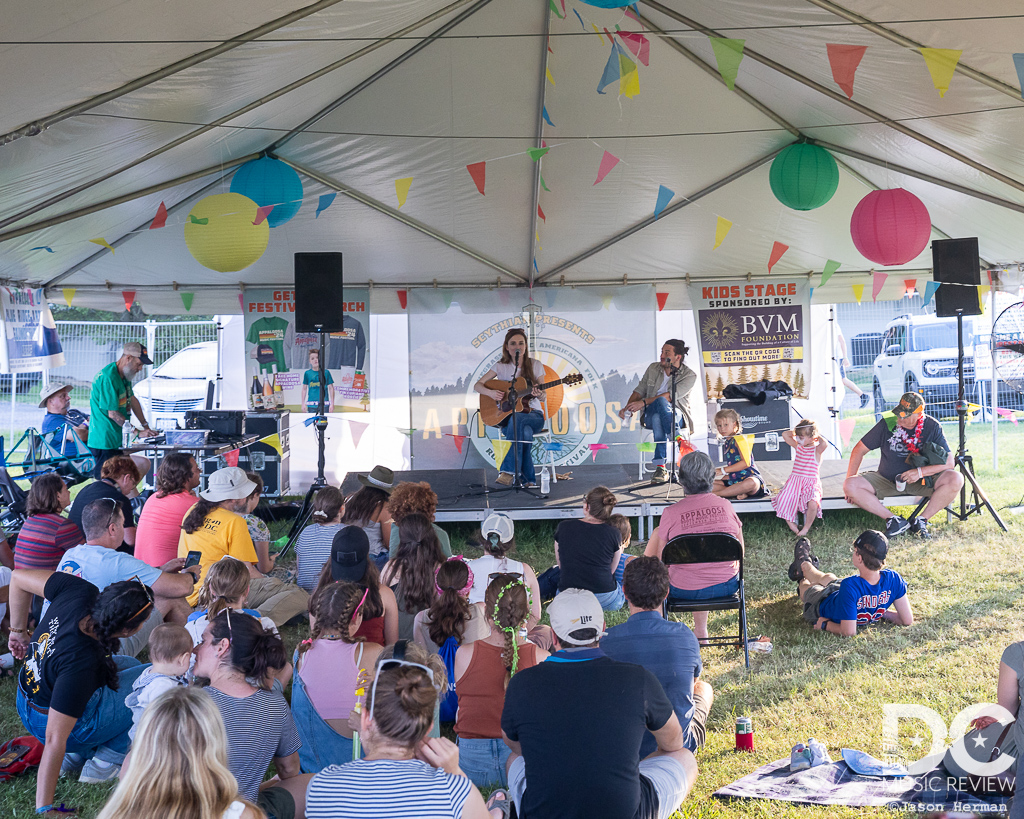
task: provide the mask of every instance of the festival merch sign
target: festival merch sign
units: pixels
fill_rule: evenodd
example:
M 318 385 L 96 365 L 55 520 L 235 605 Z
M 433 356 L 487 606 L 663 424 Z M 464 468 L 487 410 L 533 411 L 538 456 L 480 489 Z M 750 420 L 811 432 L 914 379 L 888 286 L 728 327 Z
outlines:
M 65 358 L 54 321 L 42 289 L 2 287 L 0 291 L 0 322 L 3 326 L 3 331 L 0 335 L 0 372 L 9 373 L 36 372 L 65 365 Z
M 690 293 L 701 351 L 701 360 L 707 397 L 709 401 L 719 398 L 726 385 L 748 383 L 763 380 L 784 381 L 792 387 L 795 397 L 807 398 L 810 391 L 810 349 L 808 345 L 809 287 L 807 280 L 780 279 L 766 282 L 749 282 L 691 285 Z
M 550 451 L 540 439 L 533 444 L 533 458 L 538 467 L 553 457 L 555 464 L 569 466 L 591 461 L 600 449 L 599 463 L 636 462 L 636 444 L 641 438 L 637 415 L 629 422 L 620 421 L 617 413 L 654 357 L 655 299 L 652 287 L 635 286 L 594 293 L 566 288 L 537 298 L 548 306 L 533 305 L 525 289 L 499 292 L 413 290 L 409 295 L 409 328 L 413 464 L 415 469 L 459 468 L 466 466 L 496 468 L 492 440 L 500 438 L 500 429 L 483 425 L 478 410 L 480 397 L 472 387 L 500 359 L 502 342 L 509 328 L 523 328 L 530 338 L 531 355 L 544 365 L 546 383 L 580 372 L 583 382 L 572 386 L 560 384 L 546 390 L 545 427 L 553 432 Z
M 295 412 L 316 412 L 320 388 L 317 364 L 320 339 L 318 333 L 296 333 L 294 325 L 295 298 L 293 289 L 270 289 L 252 288 L 243 293 L 248 403 L 249 409 L 289 409 Z M 367 289 L 345 288 L 343 332 L 331 333 L 325 338 L 326 372 L 325 412 L 366 412 L 370 409 L 369 371 L 369 293 Z

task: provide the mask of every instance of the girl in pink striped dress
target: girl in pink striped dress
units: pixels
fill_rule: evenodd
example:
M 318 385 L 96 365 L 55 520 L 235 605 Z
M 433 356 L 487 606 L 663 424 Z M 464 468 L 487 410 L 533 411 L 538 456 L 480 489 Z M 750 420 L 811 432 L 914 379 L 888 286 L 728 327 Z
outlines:
M 820 460 L 829 442 L 821 436 L 814 421 L 804 419 L 799 422 L 793 431 L 786 430 L 781 437 L 795 450 L 792 472 L 782 489 L 771 501 L 778 517 L 784 519 L 791 531 L 800 536 L 807 535 L 816 517 L 821 518 L 822 486 L 819 473 Z M 803 513 L 803 528 L 797 527 L 798 513 Z

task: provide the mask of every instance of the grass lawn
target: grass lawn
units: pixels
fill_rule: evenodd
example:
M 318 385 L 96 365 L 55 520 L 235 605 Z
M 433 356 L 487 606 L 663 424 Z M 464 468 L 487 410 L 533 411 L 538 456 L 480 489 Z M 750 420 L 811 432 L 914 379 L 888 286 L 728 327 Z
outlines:
M 1017 538 L 1024 536 L 1023 519 L 1003 511 L 1010 534 L 1003 534 L 988 513 L 948 524 L 940 513 L 933 521 L 933 540 L 926 542 L 906 536 L 893 543 L 888 564 L 906 578 L 917 623 L 911 628 L 877 626 L 850 640 L 813 631 L 801 620 L 794 586 L 784 575 L 792 556 L 792 537 L 782 522 L 767 514 L 744 516 L 748 613 L 751 636 L 766 634 L 775 645 L 772 655 L 752 655 L 749 673 L 738 650 L 704 649 L 705 678 L 715 687 L 716 697 L 709 721 L 707 746 L 697 754 L 701 775 L 678 817 L 829 817 L 889 815 L 889 811 L 807 807 L 767 801 L 720 802 L 711 793 L 763 764 L 787 755 L 793 744 L 815 737 L 827 745 L 834 758 L 844 745 L 882 757 L 882 706 L 888 703 L 911 703 L 931 706 L 949 723 L 962 708 L 979 701 L 994 701 L 999 660 L 1005 645 L 1024 638 L 1024 604 L 1019 600 L 1024 574 Z M 999 474 L 993 472 L 990 426 L 969 426 L 969 444 L 979 479 L 997 508 L 1016 504 L 1024 493 L 1024 429 L 1000 423 Z M 843 577 L 851 573 L 849 544 L 862 529 L 878 527 L 880 522 L 859 511 L 828 512 L 810 533 L 823 568 Z M 518 556 L 539 571 L 553 563 L 550 522 L 518 525 Z M 0 816 L 32 816 L 35 778 L 31 776 L 0 788 Z M 110 788 L 61 781 L 57 799 L 82 809 L 81 816 L 94 817 Z M 24 733 L 14 707 L 15 682 L 0 680 L 0 734 L 4 739 Z M 741 715 L 754 719 L 754 754 L 734 751 L 734 718 Z M 908 740 L 919 730 L 928 746 L 928 729 L 902 722 L 899 751 L 910 760 L 921 754 Z M 463 525 L 449 527 L 454 550 L 475 556 L 476 551 L 462 546 L 474 527 Z M 734 612 L 711 615 L 711 633 L 723 633 L 735 623 Z M 289 649 L 304 636 L 304 629 L 288 629 L 284 635 Z M 947 434 L 955 447 L 956 424 L 947 425 Z M 872 417 L 866 415 L 853 440 L 864 432 Z M 609 625 L 623 620 L 624 614 L 610 616 Z

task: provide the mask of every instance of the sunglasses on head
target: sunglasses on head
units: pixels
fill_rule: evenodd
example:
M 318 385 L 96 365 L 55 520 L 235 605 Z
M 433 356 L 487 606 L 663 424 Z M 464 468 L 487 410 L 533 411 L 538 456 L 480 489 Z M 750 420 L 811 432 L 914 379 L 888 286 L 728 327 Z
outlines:
M 147 598 L 147 603 L 128 619 L 128 622 L 130 622 L 154 605 L 154 599 L 148 587 L 141 579 L 138 575 L 131 577 L 130 581 L 138 583 L 142 588 Z
M 393 657 L 378 662 L 371 690 L 371 704 L 368 718 L 372 720 L 377 699 L 376 690 L 380 675 L 384 671 L 405 666 L 420 669 L 426 673 L 433 687 L 440 693 L 435 679 L 433 670 L 424 665 L 405 660 L 405 652 L 408 640 L 400 640 L 395 643 L 393 650 Z

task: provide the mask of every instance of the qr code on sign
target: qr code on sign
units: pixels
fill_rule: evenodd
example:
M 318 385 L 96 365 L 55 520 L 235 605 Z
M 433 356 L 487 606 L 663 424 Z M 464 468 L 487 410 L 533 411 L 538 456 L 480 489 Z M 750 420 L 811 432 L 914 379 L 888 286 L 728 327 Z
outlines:
M 719 364 L 723 363 L 722 358 L 721 352 L 714 352 L 714 351 L 710 353 L 710 364 Z
M 792 359 L 794 356 L 794 349 L 790 347 L 786 348 L 783 348 L 782 357 L 784 360 L 788 359 Z

